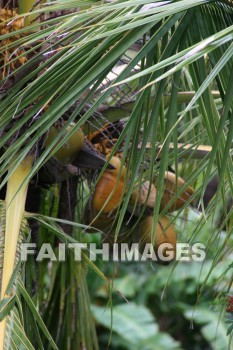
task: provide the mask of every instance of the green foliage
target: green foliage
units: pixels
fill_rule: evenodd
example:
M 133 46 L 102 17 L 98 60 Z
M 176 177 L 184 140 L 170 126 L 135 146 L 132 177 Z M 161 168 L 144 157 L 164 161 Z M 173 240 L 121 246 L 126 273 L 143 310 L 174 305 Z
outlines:
M 218 241 L 214 247 L 208 253 L 204 262 L 182 262 L 165 267 L 152 263 L 123 263 L 117 266 L 105 263 L 104 270 L 106 275 L 114 275 L 112 294 L 109 290 L 93 273 L 89 274 L 88 279 L 92 303 L 95 302 L 92 311 L 99 325 L 97 329 L 101 346 L 105 347 L 110 340 L 112 348 L 124 350 L 131 349 L 130 341 L 123 341 L 126 336 L 126 330 L 131 324 L 140 323 L 143 317 L 137 316 L 142 307 L 149 311 L 153 314 L 153 319 L 157 327 L 157 333 L 152 336 L 148 335 L 147 341 L 140 343 L 140 349 L 175 348 L 185 349 L 210 348 L 223 349 L 232 347 L 227 336 L 228 326 L 226 322 L 224 311 L 227 298 L 223 296 L 229 293 L 228 284 L 232 277 L 231 260 L 231 255 L 226 253 L 223 260 L 216 266 L 214 262 L 216 250 L 222 241 Z M 211 226 L 209 221 L 202 227 L 200 241 L 205 242 L 211 234 Z M 185 243 L 185 238 L 190 237 L 186 234 L 197 224 L 194 219 L 186 226 L 188 232 L 183 230 L 179 240 Z M 126 313 L 130 320 L 119 320 L 119 310 Z M 135 341 L 141 332 L 133 332 Z M 227 315 L 228 323 L 232 323 L 230 314 Z M 107 305 L 111 294 L 111 306 Z M 114 327 L 114 317 L 116 313 L 116 318 Z M 138 341 L 133 346 L 137 348 Z M 192 218 L 196 217 L 192 213 Z M 104 326 L 105 330 L 99 326 Z
M 139 306 L 132 303 L 115 305 L 112 309 L 98 306 L 93 306 L 92 311 L 98 323 L 108 328 L 119 335 L 127 344 L 127 349 L 146 349 L 150 350 L 163 349 L 178 349 L 178 343 L 173 340 L 167 335 L 159 332 L 157 324 L 156 324 L 152 315 L 148 309 L 144 306 Z M 114 340 L 113 342 L 113 348 L 114 346 Z

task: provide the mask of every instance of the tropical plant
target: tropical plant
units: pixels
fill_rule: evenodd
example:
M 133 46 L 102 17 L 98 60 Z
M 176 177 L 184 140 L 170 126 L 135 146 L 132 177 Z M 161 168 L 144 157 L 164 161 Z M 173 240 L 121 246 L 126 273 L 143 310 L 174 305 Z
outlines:
M 232 207 L 228 207 L 228 198 L 233 196 L 233 172 L 232 155 L 233 121 L 232 115 L 233 77 L 232 63 L 233 11 L 231 1 L 188 0 L 170 1 L 121 0 L 104 2 L 71 0 L 41 1 L 1 1 L 0 16 L 0 74 L 1 78 L 0 93 L 0 146 L 1 207 L 0 255 L 1 259 L 0 349 L 98 349 L 98 342 L 91 312 L 86 277 L 87 269 L 92 269 L 108 285 L 111 295 L 112 283 L 103 272 L 103 268 L 95 264 L 86 252 L 82 252 L 82 262 L 74 262 L 71 250 L 66 262 L 36 262 L 32 256 L 25 263 L 19 259 L 20 242 L 43 244 L 50 242 L 56 250 L 60 240 L 66 244 L 98 240 L 98 229 L 106 236 L 106 227 L 92 229 L 93 235 L 87 235 L 83 216 L 87 216 L 86 203 L 98 217 L 107 213 L 93 207 L 93 193 L 100 180 L 114 178 L 116 190 L 121 185 L 122 193 L 119 197 L 119 205 L 113 207 L 111 229 L 107 234 L 113 242 L 122 236 L 128 238 L 133 236 L 138 225 L 148 213 L 150 186 L 138 212 L 132 209 L 132 198 L 147 181 L 156 187 L 155 203 L 149 210 L 155 228 L 163 215 L 170 215 L 169 224 L 178 226 L 178 233 L 186 227 L 189 206 L 198 202 L 201 214 L 186 240 L 192 242 L 198 238 L 206 221 L 212 222 L 210 234 L 203 242 L 209 251 L 216 244 L 215 254 L 199 292 L 203 291 L 211 274 L 230 249 L 228 244 L 232 230 Z M 176 175 L 174 194 L 165 205 L 161 206 L 168 168 L 184 178 L 181 186 Z M 215 195 L 206 208 L 203 202 L 204 193 L 211 176 L 218 174 L 218 185 Z M 112 175 L 111 160 L 114 155 L 120 158 L 119 176 Z M 172 209 L 184 193 L 188 193 L 181 208 L 170 214 Z M 143 307 L 140 311 L 149 323 L 154 324 L 153 318 Z M 77 153 L 61 159 L 60 154 L 71 148 Z M 70 144 L 75 135 L 80 135 L 77 149 Z M 222 287 L 222 293 L 229 293 L 232 281 Z M 110 202 L 115 190 L 111 187 L 106 204 Z M 219 223 L 219 207 L 225 216 Z M 155 230 L 151 229 L 151 240 L 155 240 Z M 221 233 L 226 227 L 226 235 Z

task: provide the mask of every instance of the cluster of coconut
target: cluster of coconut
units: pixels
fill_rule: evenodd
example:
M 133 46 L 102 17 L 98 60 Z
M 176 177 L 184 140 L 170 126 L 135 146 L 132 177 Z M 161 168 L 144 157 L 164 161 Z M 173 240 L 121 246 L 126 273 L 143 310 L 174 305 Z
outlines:
M 156 201 L 157 185 L 157 175 L 150 181 L 136 182 L 127 207 L 127 211 L 132 219 L 127 218 L 121 227 L 120 232 L 117 238 L 117 243 L 124 242 L 129 243 L 133 241 L 138 243 L 141 251 L 146 243 L 151 243 L 155 251 L 163 243 L 170 243 L 174 250 L 176 249 L 176 235 L 174 227 L 167 216 L 163 214 L 181 209 L 188 202 L 192 205 L 192 197 L 194 194 L 194 189 L 186 184 L 182 178 L 170 171 L 166 171 L 164 177 L 163 193 L 160 205 L 160 215 L 157 223 L 155 226 L 153 214 Z M 104 242 L 114 243 L 117 223 L 119 215 L 119 209 L 123 201 L 127 189 L 127 185 L 131 180 L 126 167 L 119 156 L 112 156 L 106 155 L 111 167 L 106 168 L 98 181 L 92 194 L 87 203 L 84 211 L 83 220 L 84 224 L 88 226 L 87 232 L 91 233 L 97 230 L 102 232 Z M 75 128 L 75 124 L 70 124 L 66 131 L 72 134 L 67 140 L 62 147 L 59 147 L 53 155 L 59 162 L 65 165 L 71 162 L 75 158 L 82 147 L 85 139 L 83 131 L 79 128 Z M 53 126 L 49 132 L 45 141 L 45 146 L 55 148 L 59 141 L 59 129 Z M 135 226 L 133 230 L 131 226 Z
M 117 243 L 127 242 L 129 244 L 133 242 L 139 243 L 139 249 L 142 254 L 146 245 L 151 243 L 155 254 L 161 244 L 165 243 L 169 243 L 173 250 L 173 255 L 175 258 L 176 248 L 176 233 L 174 227 L 167 216 L 160 215 L 156 226 L 154 223 L 153 212 L 156 201 L 156 182 L 157 178 L 155 176 L 154 183 L 146 180 L 144 183 L 135 185 L 137 188 L 132 193 L 126 210 L 131 213 L 131 216 L 140 218 L 138 220 L 131 217 L 132 222 L 136 223 L 135 227 L 131 230 L 130 220 L 127 219 L 128 223 L 123 223 L 117 238 Z M 109 162 L 116 169 L 106 169 L 97 184 L 94 192 L 87 204 L 84 215 L 84 223 L 94 228 L 102 231 L 103 237 L 103 241 L 113 244 L 115 241 L 115 231 L 117 223 L 118 214 L 117 210 L 121 204 L 127 189 L 127 182 L 131 180 L 126 178 L 127 169 L 118 157 L 112 157 Z M 160 208 L 160 212 L 164 211 L 167 213 L 181 209 L 187 201 L 192 202 L 192 197 L 194 193 L 194 189 L 186 185 L 184 180 L 180 177 L 177 177 L 173 172 L 165 172 L 163 193 Z M 94 232 L 91 228 L 88 232 Z

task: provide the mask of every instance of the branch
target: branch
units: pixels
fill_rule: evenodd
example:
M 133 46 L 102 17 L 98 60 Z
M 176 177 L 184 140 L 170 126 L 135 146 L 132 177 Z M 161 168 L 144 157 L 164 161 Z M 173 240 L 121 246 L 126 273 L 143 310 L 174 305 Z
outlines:
M 178 143 L 177 146 L 178 150 L 181 151 L 179 155 L 179 158 L 186 158 L 190 157 L 194 159 L 201 159 L 208 155 L 212 151 L 212 147 L 208 145 L 203 145 L 195 146 L 192 144 L 188 144 Z M 157 144 L 156 146 L 158 150 L 156 157 L 159 157 L 160 154 L 162 149 L 163 145 L 159 145 Z M 173 152 L 176 146 L 172 143 L 170 143 L 169 148 L 169 152 Z M 155 146 L 148 142 L 146 146 L 147 150 L 148 149 Z M 141 148 L 141 142 L 138 146 L 138 148 Z

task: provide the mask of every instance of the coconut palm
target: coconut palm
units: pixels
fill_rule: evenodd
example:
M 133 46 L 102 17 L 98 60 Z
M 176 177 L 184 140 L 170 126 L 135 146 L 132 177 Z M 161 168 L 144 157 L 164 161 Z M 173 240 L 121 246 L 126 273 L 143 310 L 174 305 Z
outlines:
M 96 183 L 109 168 L 109 162 L 92 141 L 93 135 L 107 123 L 111 123 L 116 133 L 108 150 L 110 157 L 118 153 L 127 167 L 127 191 L 114 216 L 113 234 L 115 241 L 120 233 L 134 188 L 147 181 L 156 181 L 156 198 L 151 214 L 156 228 L 160 216 L 166 214 L 182 193 L 191 186 L 195 188 L 195 193 L 185 200 L 182 210 L 198 200 L 201 214 L 196 230 L 190 234 L 190 239 L 196 237 L 207 217 L 215 217 L 220 202 L 226 215 L 209 240 L 209 245 L 219 236 L 223 226 L 227 225 L 227 236 L 216 254 L 215 264 L 222 259 L 231 230 L 232 209 L 227 211 L 227 197 L 233 195 L 233 175 L 232 152 L 233 122 L 232 114 L 233 78 L 232 60 L 233 12 L 231 1 L 140 1 L 75 1 L 65 0 L 33 2 L 29 1 L 2 1 L 0 12 L 1 68 L 0 169 L 2 202 L 1 207 L 1 230 L 0 235 L 1 277 L 0 349 L 98 349 L 98 343 L 90 311 L 90 303 L 86 283 L 86 268 L 91 268 L 108 283 L 107 278 L 84 253 L 82 263 L 74 264 L 70 255 L 65 265 L 57 262 L 36 265 L 32 257 L 25 263 L 19 259 L 20 242 L 51 242 L 56 248 L 58 239 L 66 243 L 81 242 L 84 238 L 82 218 L 87 196 L 93 194 Z M 162 210 L 160 205 L 163 194 L 165 173 L 169 167 L 186 179 L 182 187 Z M 77 150 L 77 156 L 62 163 L 58 153 L 77 132 L 84 138 Z M 203 198 L 210 177 L 218 174 L 218 188 L 213 198 L 205 208 Z M 147 200 L 132 226 L 132 232 L 146 210 Z M 173 222 L 183 215 L 179 209 L 172 217 Z M 55 131 L 51 140 L 47 141 L 53 127 Z

